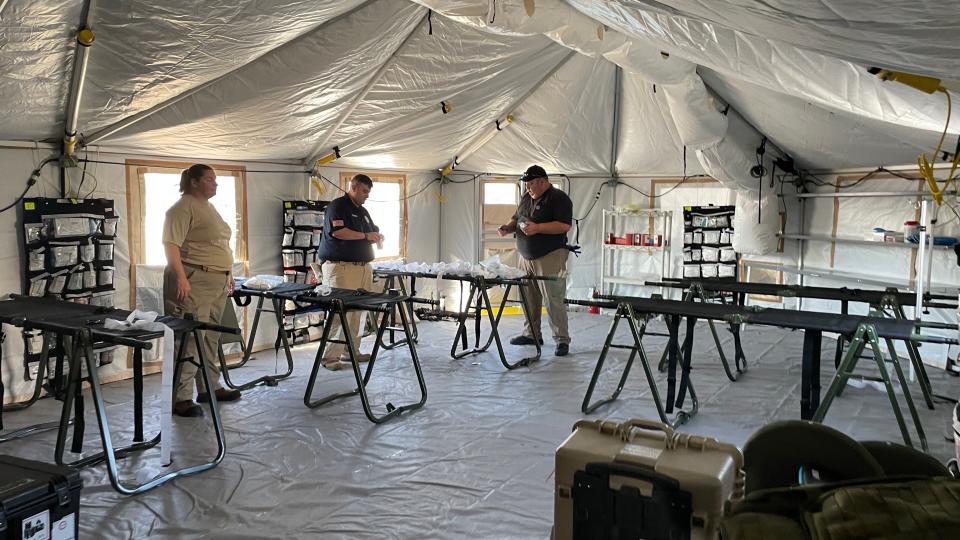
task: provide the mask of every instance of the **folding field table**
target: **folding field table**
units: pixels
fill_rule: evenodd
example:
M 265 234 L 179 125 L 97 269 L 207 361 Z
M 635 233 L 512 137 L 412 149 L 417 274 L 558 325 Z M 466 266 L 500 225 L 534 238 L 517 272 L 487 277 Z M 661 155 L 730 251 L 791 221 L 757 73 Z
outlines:
M 408 310 L 414 303 L 425 303 L 433 307 L 418 314 L 421 318 L 454 319 L 458 324 L 450 354 L 452 358 L 457 359 L 484 352 L 495 342 L 500 361 L 504 367 L 510 370 L 528 365 L 539 360 L 542 352 L 540 342 L 542 338 L 537 329 L 535 338 L 536 356 L 522 358 L 512 363 L 507 359 L 498 329 L 503 310 L 508 302 L 511 289 L 516 286 L 519 291 L 522 305 L 526 305 L 527 300 L 524 285 L 535 280 L 551 280 L 556 278 L 539 276 L 526 276 L 515 278 L 485 277 L 481 275 L 443 274 L 386 270 L 374 270 L 374 277 L 389 279 L 388 283 L 402 283 L 404 278 L 410 281 L 410 290 L 415 290 L 415 278 L 451 280 L 469 285 L 466 306 L 458 311 L 442 311 L 437 308 L 438 302 L 411 297 L 408 303 Z M 496 313 L 490 300 L 488 290 L 494 287 L 504 287 L 504 291 Z M 484 344 L 480 346 L 482 314 L 486 310 L 490 326 L 490 334 Z M 469 349 L 467 319 L 474 319 L 474 347 Z M 524 309 L 524 315 L 527 322 L 532 327 L 529 313 Z
M 283 321 L 285 300 L 294 295 L 312 290 L 315 286 L 297 283 L 283 283 L 270 289 L 263 290 L 244 287 L 242 281 L 232 293 L 232 297 L 237 306 L 244 307 L 249 306 L 255 297 L 257 301 L 254 316 L 247 342 L 243 349 L 243 357 L 238 364 L 228 367 L 222 353 L 218 355 L 224 380 L 228 387 L 240 390 L 245 390 L 260 384 L 271 386 L 276 386 L 280 380 L 288 378 L 293 372 L 294 367 L 292 353 Z M 229 374 L 229 370 L 243 366 L 248 362 L 252 354 L 254 344 L 262 313 L 270 313 L 274 314 L 278 329 L 278 339 L 284 351 L 287 367 L 284 373 L 273 375 L 266 375 L 244 383 L 238 384 L 233 382 Z M 265 300 L 270 300 L 269 308 L 264 308 Z
M 379 416 L 373 413 L 366 387 L 371 377 L 388 317 L 397 305 L 406 301 L 408 297 L 397 292 L 373 293 L 361 290 L 332 289 L 330 294 L 325 296 L 312 292 L 299 292 L 277 293 L 280 298 L 325 309 L 323 332 L 304 396 L 304 404 L 311 409 L 344 397 L 359 395 L 365 415 L 371 422 L 382 423 L 404 412 L 419 409 L 426 403 L 427 391 L 416 349 L 416 345 L 412 338 L 407 312 L 402 308 L 398 310 L 404 336 L 404 343 L 408 346 L 413 367 L 415 371 L 420 393 L 419 401 L 398 406 L 386 403 L 387 414 Z M 346 345 L 357 386 L 353 391 L 334 393 L 315 401 L 312 397 L 318 374 L 323 364 L 323 355 L 328 343 L 340 343 Z M 376 338 L 365 372 L 361 374 L 358 360 L 359 350 L 347 322 L 347 314 L 351 311 L 365 311 L 382 314 Z M 332 327 L 336 319 L 343 329 L 344 340 L 335 340 L 331 338 Z
M 209 462 L 168 472 L 141 484 L 129 486 L 120 480 L 116 460 L 138 451 L 156 446 L 161 441 L 159 432 L 152 440 L 144 441 L 142 400 L 143 392 L 142 351 L 152 347 L 150 340 L 164 336 L 162 332 L 148 332 L 140 330 L 123 331 L 106 329 L 103 325 L 105 319 L 125 320 L 130 312 L 125 310 L 74 303 L 47 298 L 12 296 L 12 300 L 0 301 L 0 322 L 27 329 L 37 329 L 61 337 L 67 351 L 67 382 L 54 457 L 58 464 L 82 469 L 106 460 L 111 483 L 118 492 L 130 495 L 144 492 L 175 478 L 199 473 L 217 466 L 225 457 L 225 440 L 212 383 L 208 377 L 200 330 L 234 333 L 239 330 L 188 319 L 162 317 L 157 320 L 169 327 L 180 340 L 173 379 L 178 380 L 182 362 L 189 361 L 197 365 L 203 374 L 204 383 L 210 398 L 210 411 L 218 447 L 217 455 Z M 114 446 L 109 425 L 94 353 L 94 346 L 99 343 L 132 347 L 134 354 L 134 431 L 133 444 L 119 449 Z M 63 457 L 72 408 L 74 411 L 72 452 L 81 453 L 84 429 L 83 398 L 81 391 L 82 363 L 85 363 L 98 423 L 103 451 L 66 464 Z M 196 340 L 198 358 L 184 358 L 186 339 Z
M 916 334 L 913 323 L 909 321 L 874 317 L 777 309 L 766 309 L 730 305 L 632 297 L 619 297 L 606 300 L 567 300 L 567 303 L 616 309 L 616 313 L 583 402 L 582 410 L 589 413 L 598 406 L 616 399 L 626 380 L 635 355 L 639 355 L 661 419 L 666 423 L 680 424 L 697 412 L 695 394 L 691 393 L 694 403 L 692 411 L 679 415 L 676 421 L 670 422 L 664 414 L 672 412 L 675 384 L 675 375 L 678 358 L 682 359 L 682 375 L 676 405 L 682 406 L 685 386 L 690 386 L 690 352 L 696 318 L 740 324 L 746 323 L 802 330 L 804 335 L 801 376 L 801 418 L 819 421 L 823 420 L 834 398 L 840 393 L 853 372 L 863 350 L 869 345 L 905 442 L 912 444 L 896 395 L 881 352 L 881 341 L 886 344 L 922 446 L 926 449 L 926 439 L 893 344 L 895 340 L 909 342 L 958 343 L 954 339 Z M 668 384 L 665 410 L 662 404 L 641 342 L 642 333 L 637 320 L 663 314 L 670 330 Z M 850 338 L 851 343 L 822 403 L 820 399 L 820 341 L 824 331 L 835 332 Z M 631 353 L 615 393 L 609 398 L 593 406 L 590 401 L 609 348 L 629 349 Z M 626 345 L 612 344 L 614 334 L 621 318 L 627 318 L 634 343 Z M 680 354 L 677 333 L 681 316 L 688 319 L 688 332 L 684 341 L 684 354 Z
M 884 290 L 789 285 L 745 282 L 687 279 L 667 279 L 657 282 L 647 282 L 648 285 L 687 290 L 683 299 L 707 301 L 709 293 L 718 294 L 729 293 L 734 295 L 734 303 L 743 307 L 746 295 L 753 294 L 837 301 L 841 302 L 841 314 L 849 314 L 849 303 L 863 303 L 868 305 L 872 315 L 884 315 L 899 320 L 910 320 L 905 315 L 904 306 L 916 307 L 916 295 L 890 287 Z M 925 403 L 930 410 L 934 409 L 931 384 L 920 355 L 917 342 L 907 341 L 905 345 L 909 359 L 917 376 Z M 949 302 L 955 297 L 926 293 L 922 302 L 923 308 L 934 308 L 957 309 L 957 302 Z M 929 321 L 917 323 L 919 327 L 956 330 L 956 325 Z M 835 358 L 835 366 L 839 367 L 842 359 L 846 337 L 838 337 Z M 734 335 L 736 355 L 744 355 L 740 344 L 739 325 L 731 325 L 731 331 Z M 722 361 L 726 364 L 722 349 L 714 330 L 714 338 Z

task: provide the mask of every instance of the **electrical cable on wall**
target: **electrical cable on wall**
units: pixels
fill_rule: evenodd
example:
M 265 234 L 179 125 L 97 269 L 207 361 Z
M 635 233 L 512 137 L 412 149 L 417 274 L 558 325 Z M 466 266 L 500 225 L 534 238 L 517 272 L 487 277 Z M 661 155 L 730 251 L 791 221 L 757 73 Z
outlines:
M 27 181 L 27 183 L 24 189 L 16 199 L 8 205 L 0 209 L 0 214 L 12 208 L 24 199 L 29 189 L 39 181 L 42 170 L 47 164 L 58 161 L 58 157 L 49 157 L 42 161 L 39 166 L 32 171 Z
M 404 197 L 394 200 L 385 200 L 367 199 L 371 202 L 389 202 L 406 201 L 421 194 L 434 184 L 440 182 L 440 178 L 434 178 L 417 191 Z M 347 191 L 321 174 L 318 174 L 319 178 L 336 188 L 339 191 L 346 195 Z

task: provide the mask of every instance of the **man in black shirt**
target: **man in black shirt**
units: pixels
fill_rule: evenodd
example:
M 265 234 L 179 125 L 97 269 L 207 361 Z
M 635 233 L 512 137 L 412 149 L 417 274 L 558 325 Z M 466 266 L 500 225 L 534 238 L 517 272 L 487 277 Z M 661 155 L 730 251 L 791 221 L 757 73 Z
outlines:
M 564 356 L 568 354 L 570 341 L 566 308 L 564 301 L 566 289 L 566 262 L 568 253 L 566 233 L 570 230 L 572 221 L 572 201 L 564 192 L 552 186 L 544 169 L 536 164 L 528 168 L 521 179 L 525 184 L 526 191 L 511 221 L 498 228 L 498 235 L 502 237 L 516 232 L 519 268 L 532 275 L 558 277 L 555 281 L 537 280 L 525 289 L 528 302 L 524 307 L 533 325 L 525 324 L 522 335 L 512 338 L 510 344 L 521 345 L 534 344 L 537 338 L 542 344 L 541 323 L 541 305 L 545 302 L 548 316 L 556 345 L 555 356 Z
M 323 233 L 318 255 L 322 263 L 322 283 L 337 288 L 371 290 L 373 285 L 372 269 L 368 263 L 374 259 L 373 244 L 382 244 L 383 238 L 368 212 L 362 205 L 367 200 L 373 184 L 367 175 L 359 174 L 352 178 L 346 194 L 332 201 L 326 208 Z M 328 346 L 323 363 L 326 368 L 336 370 L 344 366 L 340 362 L 349 359 L 343 344 L 335 343 Z M 346 317 L 355 342 L 359 347 L 360 337 L 360 313 L 352 310 Z M 335 321 L 332 339 L 343 340 L 344 336 L 342 328 Z M 360 361 L 369 360 L 369 354 L 359 354 Z

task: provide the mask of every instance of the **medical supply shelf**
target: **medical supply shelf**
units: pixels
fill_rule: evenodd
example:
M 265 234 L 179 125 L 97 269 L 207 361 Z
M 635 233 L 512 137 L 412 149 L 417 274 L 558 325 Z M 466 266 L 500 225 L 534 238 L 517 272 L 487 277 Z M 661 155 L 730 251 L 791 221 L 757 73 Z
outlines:
M 284 232 L 281 247 L 283 274 L 285 281 L 293 283 L 315 284 L 317 277 L 313 275 L 310 265 L 317 261 L 317 254 L 322 236 L 325 213 L 329 201 L 303 200 L 284 200 L 283 205 L 283 218 Z M 285 301 L 283 313 L 284 327 L 287 332 L 297 334 L 308 333 L 310 327 L 321 328 L 323 323 L 321 309 L 303 309 Z
M 670 276 L 672 260 L 671 253 L 672 211 L 658 209 L 616 210 L 604 209 L 602 226 L 600 232 L 601 272 L 600 293 L 614 293 L 616 285 L 643 286 L 645 281 L 651 279 L 661 279 L 666 276 Z M 639 261 L 631 260 L 631 256 L 647 256 L 652 258 L 651 264 L 655 271 L 650 272 L 638 270 Z M 631 245 L 610 243 L 611 235 L 616 239 L 630 238 Z M 659 245 L 634 245 L 636 239 L 647 239 L 649 243 L 655 243 L 659 236 Z

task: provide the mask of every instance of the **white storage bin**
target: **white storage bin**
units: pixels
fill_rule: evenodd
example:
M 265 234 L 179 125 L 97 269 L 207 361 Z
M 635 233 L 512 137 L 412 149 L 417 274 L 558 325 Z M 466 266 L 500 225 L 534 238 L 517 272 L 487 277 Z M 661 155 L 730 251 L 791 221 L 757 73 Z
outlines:
M 97 244 L 97 261 L 112 261 L 114 252 L 114 241 L 108 241 L 106 242 L 101 242 Z
M 90 298 L 90 303 L 93 305 L 105 307 L 114 307 L 114 295 L 113 291 L 103 291 L 105 292 L 96 293 L 92 294 Z
M 700 272 L 700 265 L 683 265 L 683 278 L 696 278 L 701 277 Z
M 718 270 L 716 264 L 701 264 L 701 276 L 705 278 L 714 278 L 718 277 Z
M 735 277 L 735 272 L 736 266 L 728 264 L 719 264 L 718 267 L 718 277 Z
M 28 295 L 31 296 L 38 297 L 43 296 L 46 292 L 49 274 L 42 274 L 30 279 Z
M 685 233 L 684 234 L 684 240 L 683 240 L 685 244 L 692 244 L 693 242 L 693 233 L 689 232 Z
M 724 247 L 720 249 L 719 260 L 722 262 L 732 262 L 736 260 L 736 254 L 735 250 L 731 247 Z
M 683 262 L 690 262 L 693 260 L 692 257 L 692 251 L 688 249 L 684 249 L 686 250 L 683 250 Z
M 97 285 L 97 275 L 96 270 L 90 268 L 83 271 L 83 282 L 84 288 L 95 288 Z
M 313 235 L 311 231 L 296 231 L 293 236 L 293 245 L 297 247 L 310 247 L 312 244 Z
M 81 271 L 76 271 L 68 275 L 67 282 L 67 290 L 75 291 L 78 290 L 82 290 L 84 286 L 84 273 Z
M 723 244 L 730 244 L 731 242 L 731 233 L 728 231 L 722 231 L 720 235 L 720 243 Z
M 50 247 L 49 251 L 51 259 L 51 264 L 55 267 L 62 267 L 75 265 L 78 261 L 78 245 L 56 245 Z
M 719 244 L 720 240 L 721 232 L 719 231 L 703 231 L 703 242 L 707 244 Z
M 692 233 L 693 235 L 693 239 L 692 243 L 695 244 L 700 244 L 704 243 L 704 241 L 703 232 L 699 231 L 696 231 Z
M 80 261 L 87 263 L 93 262 L 95 260 L 96 252 L 96 246 L 91 243 L 86 244 L 79 245 L 79 255 Z
M 109 286 L 113 285 L 114 275 L 114 267 L 103 267 L 98 271 L 97 284 L 100 286 Z
M 39 223 L 24 224 L 25 239 L 27 243 L 37 242 L 43 238 L 44 225 Z
M 293 242 L 294 232 L 292 228 L 284 228 L 284 234 L 282 240 L 282 246 L 287 247 L 292 246 Z
M 309 326 L 309 318 L 308 314 L 298 314 L 294 316 L 294 328 L 299 329 L 305 328 Z
M 97 231 L 92 219 L 86 216 L 53 216 L 44 218 L 45 228 L 47 236 L 53 238 L 60 238 L 78 236 L 88 236 Z
M 283 251 L 282 254 L 283 266 L 285 267 L 304 266 L 304 257 L 303 252 L 297 251 Z
M 709 219 L 709 227 L 714 227 L 718 228 L 727 227 L 729 224 L 729 220 L 727 215 L 721 215 L 717 216 L 711 216 Z
M 68 274 L 67 271 L 63 271 L 51 276 L 48 285 L 48 292 L 51 294 L 61 294 L 65 287 Z
M 111 237 L 116 236 L 117 229 L 119 218 L 114 218 L 103 219 L 102 226 L 102 232 L 105 236 L 109 236 Z
M 293 213 L 293 226 L 307 226 L 314 227 L 323 225 L 324 215 L 322 212 L 312 211 L 300 211 Z
M 40 271 L 44 269 L 45 265 L 45 258 L 46 254 L 44 248 L 40 248 L 35 250 L 31 250 L 28 255 L 28 269 L 31 271 Z
M 702 253 L 702 260 L 705 262 L 719 262 L 719 249 L 711 247 L 705 246 L 701 249 Z
M 691 252 L 691 260 L 695 262 L 698 262 L 702 260 L 702 253 L 700 249 L 693 249 Z

